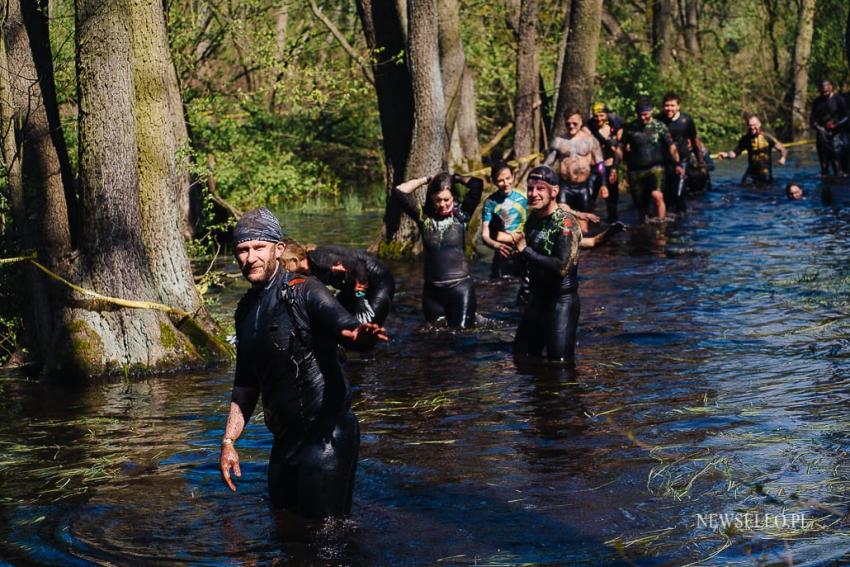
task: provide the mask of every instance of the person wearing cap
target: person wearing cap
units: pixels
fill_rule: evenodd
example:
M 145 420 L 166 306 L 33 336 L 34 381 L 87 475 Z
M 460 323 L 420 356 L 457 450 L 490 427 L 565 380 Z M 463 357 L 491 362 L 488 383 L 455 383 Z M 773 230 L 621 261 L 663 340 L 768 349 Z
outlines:
M 666 216 L 666 207 L 662 190 L 664 186 L 664 168 L 666 163 L 673 163 L 676 175 L 680 176 L 684 175 L 684 169 L 679 163 L 678 151 L 666 126 L 653 117 L 653 105 L 648 97 L 642 96 L 637 99 L 635 107 L 637 118 L 625 126 L 620 135 L 624 156 L 628 171 L 628 179 L 629 189 L 638 212 L 641 224 L 647 220 L 651 204 L 655 205 L 658 220 L 663 220 Z
M 422 237 L 424 264 L 424 282 L 422 296 L 423 313 L 427 322 L 433 324 L 443 316 L 450 327 L 468 328 L 475 325 L 476 315 L 476 302 L 474 285 L 466 259 L 465 244 L 468 225 L 482 196 L 484 182 L 478 178 L 442 172 L 432 178 L 424 177 L 411 180 L 394 187 L 393 192 L 403 211 L 415 221 Z M 424 204 L 413 193 L 417 188 L 427 184 Z M 462 201 L 456 187 L 459 183 L 469 189 Z
M 532 295 L 515 335 L 514 352 L 520 356 L 540 356 L 545 352 L 548 359 L 566 361 L 574 358 L 580 304 L 578 293 L 578 257 L 582 234 L 576 216 L 559 207 L 556 200 L 559 190 L 557 173 L 546 165 L 533 168 L 527 179 L 527 193 L 529 216 L 524 231 L 516 237 L 516 248 L 527 264 Z
M 607 222 L 612 223 L 618 220 L 619 184 L 619 165 L 622 159 L 622 153 L 619 146 L 618 135 L 624 124 L 622 117 L 610 111 L 604 102 L 597 102 L 592 105 L 592 114 L 587 123 L 587 127 L 590 132 L 598 141 L 602 149 L 607 177 L 608 198 L 606 200 Z M 598 183 L 602 182 L 601 178 Z
M 609 196 L 604 156 L 600 144 L 583 125 L 582 113 L 576 107 L 570 107 L 565 112 L 566 132 L 553 140 L 543 164 L 552 167 L 558 160 L 559 182 L 560 191 L 556 202 L 568 205 L 572 210 L 589 213 L 595 209 L 594 175 L 600 180 L 599 195 L 605 200 Z M 579 218 L 582 231 L 587 232 L 588 222 Z
M 229 413 L 221 446 L 220 469 L 223 480 L 231 490 L 237 491 L 232 476 L 241 477 L 239 456 L 235 445 L 261 396 L 264 420 L 274 437 L 268 469 L 268 487 L 272 506 L 306 517 L 315 518 L 348 514 L 350 510 L 359 443 L 359 424 L 350 408 L 351 390 L 338 361 L 337 344 L 356 349 L 372 347 L 378 340 L 387 340 L 384 329 L 373 323 L 360 323 L 341 306 L 322 283 L 313 278 L 287 272 L 280 263 L 286 248 L 279 223 L 268 209 L 260 208 L 245 212 L 233 231 L 234 253 L 242 274 L 251 285 L 236 309 L 237 359 Z
M 740 183 L 747 184 L 748 180 L 757 185 L 769 185 L 772 181 L 772 161 L 771 156 L 774 149 L 781 153 L 776 164 L 784 166 L 787 156 L 787 149 L 772 135 L 763 131 L 761 122 L 757 116 L 750 116 L 747 121 L 747 131 L 739 140 L 734 150 L 718 153 L 718 159 L 734 159 L 744 151 L 748 153 L 748 165 Z
M 676 146 L 681 165 L 685 172 L 683 176 L 677 175 L 674 164 L 668 163 L 666 169 L 666 187 L 665 201 L 668 207 L 673 207 L 677 213 L 684 213 L 686 209 L 686 185 L 688 178 L 687 171 L 693 155 L 694 165 L 697 169 L 704 170 L 705 166 L 703 158 L 704 150 L 693 118 L 680 110 L 680 98 L 678 94 L 669 92 L 664 95 L 662 112 L 658 115 L 658 119 L 667 126 L 673 141 Z

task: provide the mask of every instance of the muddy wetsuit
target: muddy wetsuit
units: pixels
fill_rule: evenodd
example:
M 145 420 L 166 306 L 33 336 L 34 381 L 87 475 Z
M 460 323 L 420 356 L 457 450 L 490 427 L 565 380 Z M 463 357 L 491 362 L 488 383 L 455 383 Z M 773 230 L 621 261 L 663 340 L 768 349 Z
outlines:
M 577 219 L 571 214 L 558 207 L 551 216 L 541 219 L 533 215 L 527 221 L 525 231 L 527 246 L 523 252 L 530 274 L 532 297 L 518 328 L 514 343 L 514 353 L 521 355 L 541 356 L 545 347 L 548 359 L 559 360 L 569 360 L 574 359 L 577 327 L 580 310 L 578 291 L 578 255 L 581 233 Z
M 840 95 L 834 94 L 830 96 L 821 95 L 813 101 L 810 116 L 810 125 L 818 131 L 816 145 L 820 164 L 821 174 L 828 175 L 831 168 L 835 174 L 840 175 L 847 172 L 848 166 L 848 155 L 847 124 L 850 113 L 844 100 Z
M 754 184 L 770 184 L 772 180 L 772 162 L 771 158 L 772 150 L 778 143 L 775 137 L 764 132 L 760 132 L 754 135 L 748 131 L 739 141 L 734 150 L 735 154 L 739 155 L 746 150 L 748 158 L 748 165 L 742 180 L 743 184 L 749 176 Z
M 624 157 L 628 170 L 629 189 L 642 221 L 647 216 L 653 190 L 662 190 L 664 183 L 664 166 L 669 158 L 669 146 L 673 143 L 668 130 L 662 123 L 653 118 L 645 125 L 637 119 L 624 127 L 622 139 L 624 148 L 628 148 Z
M 472 176 L 467 183 L 469 190 L 459 208 L 456 204 L 454 213 L 444 218 L 437 218 L 426 214 L 423 207 L 414 195 L 394 191 L 402 208 L 416 223 L 421 233 L 424 251 L 424 281 L 422 301 L 426 321 L 432 323 L 444 315 L 450 327 L 469 327 L 475 324 L 476 302 L 474 288 L 465 255 L 465 238 L 468 224 L 481 198 L 483 190 L 483 181 Z
M 382 325 L 389 313 L 392 299 L 395 291 L 395 283 L 391 271 L 374 256 L 363 251 L 339 246 L 328 245 L 315 248 L 307 254 L 311 274 L 327 285 L 331 286 L 340 291 L 337 298 L 343 306 L 361 322 L 371 322 Z M 346 271 L 333 271 L 334 265 L 341 265 Z
M 692 153 L 690 148 L 694 148 L 694 152 L 699 151 L 698 137 L 695 124 L 691 116 L 679 111 L 677 118 L 671 119 L 663 114 L 657 117 L 666 126 L 677 149 L 680 162 L 686 173 L 685 178 L 679 177 L 675 170 L 676 163 L 668 162 L 665 169 L 665 203 L 677 212 L 684 212 L 686 208 L 685 199 L 686 193 L 687 171 L 690 162 L 689 158 Z
M 268 472 L 269 493 L 274 507 L 282 507 L 306 517 L 322 517 L 349 513 L 359 446 L 359 424 L 350 407 L 350 388 L 338 362 L 337 347 L 342 329 L 354 329 L 359 324 L 317 279 L 291 274 L 281 270 L 264 288 L 249 290 L 238 305 L 236 313 L 237 357 L 234 385 L 257 390 L 261 393 L 265 423 L 274 436 Z
M 624 125 L 624 119 L 615 113 L 608 113 L 608 123 L 611 129 L 607 137 L 603 136 L 599 129 L 599 124 L 594 115 L 587 120 L 587 128 L 600 144 L 606 164 L 607 178 L 607 185 L 609 192 L 609 196 L 606 201 L 607 219 L 608 223 L 616 221 L 618 217 L 619 183 L 618 169 L 620 161 L 615 150 L 619 143 L 617 135 Z M 597 177 L 594 192 L 598 194 L 602 179 Z M 609 165 L 609 160 L 613 162 Z

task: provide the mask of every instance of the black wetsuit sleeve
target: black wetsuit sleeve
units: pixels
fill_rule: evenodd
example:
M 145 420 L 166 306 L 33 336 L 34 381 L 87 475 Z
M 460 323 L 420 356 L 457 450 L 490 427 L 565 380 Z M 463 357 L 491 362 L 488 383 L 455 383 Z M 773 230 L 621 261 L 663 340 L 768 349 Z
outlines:
M 345 329 L 352 330 L 360 324 L 317 279 L 309 279 L 304 282 L 305 308 L 310 321 L 311 329 L 315 334 L 339 338 L 340 332 Z
M 733 151 L 737 156 L 741 155 L 744 151 L 748 149 L 748 141 L 747 136 L 742 136 L 739 140 L 736 146 Z
M 320 246 L 308 253 L 311 274 L 327 285 L 341 289 L 355 285 L 354 281 L 366 284 L 368 280 L 368 268 L 365 261 L 359 257 L 357 251 L 339 246 Z M 339 263 L 345 269 L 345 273 L 334 272 L 333 267 Z
M 250 370 L 247 355 L 239 351 L 242 350 L 237 346 L 236 366 L 234 376 L 234 387 L 257 388 L 259 387 L 259 382 L 255 373 Z
M 414 193 L 405 193 L 394 188 L 393 193 L 396 197 L 402 210 L 415 221 L 418 223 L 422 221 L 422 207 Z
M 567 267 L 571 263 L 573 251 L 572 240 L 572 232 L 568 230 L 562 230 L 555 243 L 551 255 L 543 254 L 536 251 L 529 246 L 524 249 L 523 255 L 530 266 L 536 266 L 550 272 L 563 276 Z
M 473 214 L 481 199 L 484 187 L 484 183 L 481 179 L 474 177 L 470 177 L 466 183 L 463 183 L 469 190 L 464 198 L 463 198 L 460 209 L 466 219 L 470 219 Z

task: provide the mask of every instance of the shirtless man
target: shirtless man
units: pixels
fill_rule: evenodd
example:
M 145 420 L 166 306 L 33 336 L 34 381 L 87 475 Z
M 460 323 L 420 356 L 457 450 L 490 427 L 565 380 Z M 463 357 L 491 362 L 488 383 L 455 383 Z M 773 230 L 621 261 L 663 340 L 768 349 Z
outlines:
M 568 205 L 571 209 L 582 212 L 593 212 L 597 195 L 593 195 L 594 173 L 601 179 L 599 194 L 604 200 L 609 197 L 605 167 L 605 159 L 600 145 L 596 138 L 584 127 L 581 111 L 573 107 L 567 109 L 565 116 L 567 129 L 566 133 L 554 139 L 543 165 L 552 167 L 555 161 L 559 161 L 559 192 L 556 203 Z M 588 230 L 587 220 L 578 219 L 583 233 Z

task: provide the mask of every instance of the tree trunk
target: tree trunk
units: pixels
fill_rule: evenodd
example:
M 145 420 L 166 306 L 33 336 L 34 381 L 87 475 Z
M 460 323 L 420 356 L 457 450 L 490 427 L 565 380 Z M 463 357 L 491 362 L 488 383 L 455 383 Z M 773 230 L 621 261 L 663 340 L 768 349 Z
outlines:
M 4 94 L 2 98 L 4 125 L 3 155 L 12 195 L 12 208 L 21 249 L 35 249 L 41 262 L 59 273 L 64 272 L 62 261 L 71 249 L 74 238 L 69 210 L 76 212 L 72 173 L 65 143 L 61 130 L 53 73 L 45 5 L 31 1 L 13 0 L 7 3 L 8 12 L 3 31 L 3 46 Z M 54 308 L 61 296 L 32 265 L 24 269 L 26 285 L 22 288 L 24 332 L 23 344 L 36 359 L 41 359 L 47 352 L 55 330 Z
M 686 0 L 686 8 L 687 12 L 685 17 L 686 23 L 686 45 L 691 57 L 698 59 L 702 57 L 701 48 L 699 39 L 698 14 L 698 0 Z
M 445 126 L 445 147 L 448 148 L 456 122 L 460 107 L 462 82 L 466 66 L 466 62 L 459 27 L 459 6 L 457 0 L 437 0 L 439 40 L 439 60 L 444 98 L 444 106 L 446 111 Z
M 537 127 L 538 123 L 535 116 L 539 109 L 539 65 L 537 51 L 537 40 L 536 27 L 538 19 L 538 0 L 522 0 L 519 20 L 517 53 L 514 151 L 517 158 L 529 155 L 537 150 Z
M 556 136 L 563 127 L 565 119 L 565 111 L 572 106 L 576 107 L 583 113 L 589 112 L 592 97 L 594 93 L 598 47 L 601 24 L 602 0 L 572 0 L 571 7 L 569 34 L 563 73 L 560 79 L 558 102 L 553 123 L 552 136 Z
M 149 309 L 129 309 L 78 298 L 61 312 L 63 325 L 54 354 L 47 362 L 47 372 L 84 376 L 134 372 L 164 371 L 222 358 L 229 350 L 209 333 L 212 329 L 193 284 L 181 233 L 176 197 L 175 138 L 168 93 L 168 54 L 161 3 L 138 0 L 77 0 L 75 8 L 79 105 L 80 170 L 83 216 L 82 260 L 77 280 L 85 287 L 111 297 L 165 303 L 185 311 L 202 313 L 198 320 L 187 317 L 174 322 L 164 313 Z
M 562 33 L 559 45 L 558 57 L 556 65 L 555 75 L 554 75 L 556 82 L 563 76 L 563 72 L 566 56 L 567 45 L 569 36 L 572 0 L 566 0 L 566 8 L 562 26 Z M 558 107 L 558 101 L 560 93 L 558 88 L 554 93 L 552 103 L 556 110 Z
M 661 71 L 666 69 L 672 64 L 672 11 L 671 0 L 647 0 L 651 6 L 651 28 L 652 52 L 653 58 Z
M 460 145 L 465 165 L 467 171 L 479 168 L 481 164 L 481 151 L 478 137 L 475 83 L 473 72 L 467 67 L 463 75 L 460 99 L 460 107 L 457 119 L 457 128 Z
M 816 0 L 801 0 L 800 5 L 797 34 L 795 42 L 791 71 L 792 75 L 793 97 L 791 122 L 793 139 L 798 139 L 802 137 L 808 132 L 807 109 L 808 69 L 811 52 Z
M 410 73 L 407 65 L 408 53 L 398 2 L 390 2 L 367 0 L 357 0 L 357 6 L 367 45 L 371 53 L 382 133 L 386 170 L 387 197 L 381 241 L 387 243 L 393 242 L 406 243 L 417 237 L 416 223 L 402 214 L 399 204 L 392 196 L 390 189 L 405 180 L 405 169 L 411 145 L 411 135 L 413 128 L 413 95 Z

